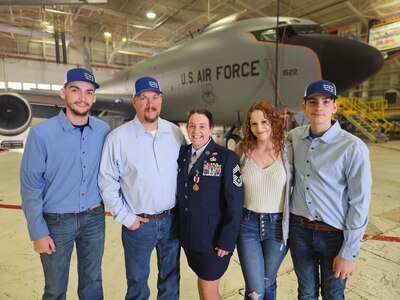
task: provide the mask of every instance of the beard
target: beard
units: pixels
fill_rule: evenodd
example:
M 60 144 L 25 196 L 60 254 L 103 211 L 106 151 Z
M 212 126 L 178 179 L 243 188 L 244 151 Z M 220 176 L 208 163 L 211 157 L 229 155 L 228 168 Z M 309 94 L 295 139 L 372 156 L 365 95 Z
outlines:
M 90 113 L 92 106 L 93 105 L 87 105 L 84 107 L 76 106 L 73 104 L 68 104 L 67 102 L 67 105 L 69 109 L 74 115 L 79 116 L 86 116 Z
M 159 116 L 159 115 L 156 108 L 152 107 L 150 107 L 145 109 L 145 113 L 147 112 L 156 112 L 156 116 L 152 118 L 149 117 L 145 114 L 144 116 L 144 120 L 149 123 L 153 123 L 157 121 Z

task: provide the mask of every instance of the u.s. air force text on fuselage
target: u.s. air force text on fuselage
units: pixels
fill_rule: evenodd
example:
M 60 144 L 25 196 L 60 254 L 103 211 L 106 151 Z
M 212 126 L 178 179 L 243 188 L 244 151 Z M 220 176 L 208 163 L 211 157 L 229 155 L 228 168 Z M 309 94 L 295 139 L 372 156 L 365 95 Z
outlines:
M 256 60 L 252 61 L 247 61 L 239 63 L 235 63 L 222 65 L 218 65 L 213 68 L 209 67 L 183 73 L 181 73 L 181 85 L 211 82 L 214 80 L 227 79 L 242 78 L 251 76 L 260 76 L 260 72 L 259 68 L 260 60 Z

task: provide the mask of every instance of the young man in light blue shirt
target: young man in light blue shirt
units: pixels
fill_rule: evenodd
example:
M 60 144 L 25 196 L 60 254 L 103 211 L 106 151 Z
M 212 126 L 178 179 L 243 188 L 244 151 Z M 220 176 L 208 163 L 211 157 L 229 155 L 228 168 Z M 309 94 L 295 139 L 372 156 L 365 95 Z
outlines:
M 362 238 L 368 222 L 368 211 L 371 195 L 371 173 L 368 148 L 360 139 L 342 129 L 337 121 L 331 119 L 332 114 L 337 111 L 338 105 L 335 85 L 331 82 L 324 80 L 319 80 L 307 86 L 301 107 L 311 124 L 295 128 L 288 133 L 288 140 L 293 143 L 294 155 L 294 187 L 290 207 L 290 220 L 289 245 L 299 286 L 298 291 L 298 299 L 318 299 L 320 286 L 323 299 L 344 299 L 344 291 L 347 278 L 351 276 L 355 268 L 355 261 L 358 255 Z
M 122 224 L 122 240 L 124 249 L 127 284 L 128 285 L 126 299 L 147 299 L 151 296 L 148 284 L 150 268 L 150 259 L 152 251 L 156 249 L 159 272 L 157 281 L 158 293 L 157 299 L 174 300 L 179 298 L 179 281 L 180 277 L 179 266 L 180 249 L 177 231 L 177 220 L 175 214 L 177 177 L 178 167 L 177 162 L 180 146 L 186 142 L 179 127 L 159 117 L 162 103 L 162 93 L 161 88 L 157 80 L 151 77 L 142 77 L 135 82 L 135 90 L 132 102 L 136 112 L 135 119 L 117 128 L 110 133 L 105 142 L 101 162 L 99 177 L 99 185 L 104 203 L 110 210 L 116 222 Z
M 58 115 L 35 126 L 30 130 L 25 147 L 20 174 L 22 205 L 27 221 L 30 236 L 33 241 L 34 250 L 40 254 L 45 278 L 45 285 L 43 299 L 66 299 L 70 262 L 73 249 L 76 243 L 78 266 L 78 297 L 82 300 L 103 299 L 101 264 L 104 249 L 105 229 L 104 207 L 102 204 L 97 182 L 97 178 L 103 142 L 110 129 L 106 123 L 89 116 L 93 104 L 96 100 L 95 90 L 99 87 L 90 71 L 80 68 L 67 70 L 65 84 L 60 93 L 61 98 L 65 100 L 66 107 Z

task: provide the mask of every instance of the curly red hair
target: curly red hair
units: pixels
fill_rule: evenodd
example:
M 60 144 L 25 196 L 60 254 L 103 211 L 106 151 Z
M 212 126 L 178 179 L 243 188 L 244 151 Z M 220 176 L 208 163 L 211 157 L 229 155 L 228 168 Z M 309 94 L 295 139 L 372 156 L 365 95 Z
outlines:
M 268 121 L 271 128 L 272 135 L 271 138 L 275 153 L 276 156 L 280 156 L 283 150 L 284 144 L 284 132 L 282 120 L 274 107 L 270 102 L 264 101 L 260 101 L 253 104 L 249 109 L 247 113 L 246 120 L 243 126 L 243 137 L 241 141 L 238 146 L 239 148 L 239 152 L 248 154 L 250 152 L 254 149 L 257 139 L 251 130 L 250 122 L 251 118 L 251 113 L 254 111 L 262 111 L 265 117 Z

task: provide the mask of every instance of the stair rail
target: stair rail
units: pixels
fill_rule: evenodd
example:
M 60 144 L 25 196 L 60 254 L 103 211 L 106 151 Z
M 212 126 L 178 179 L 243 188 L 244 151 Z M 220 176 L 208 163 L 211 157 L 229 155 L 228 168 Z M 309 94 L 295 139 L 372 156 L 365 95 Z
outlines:
M 375 102 L 376 107 L 380 106 L 380 110 L 376 111 L 363 101 L 358 98 L 354 97 L 347 98 L 345 97 L 339 97 L 337 101 L 339 102 L 339 107 L 338 112 L 340 113 L 361 132 L 371 140 L 375 142 L 381 140 L 388 141 L 387 133 L 393 126 L 393 124 L 384 118 L 384 102 Z

